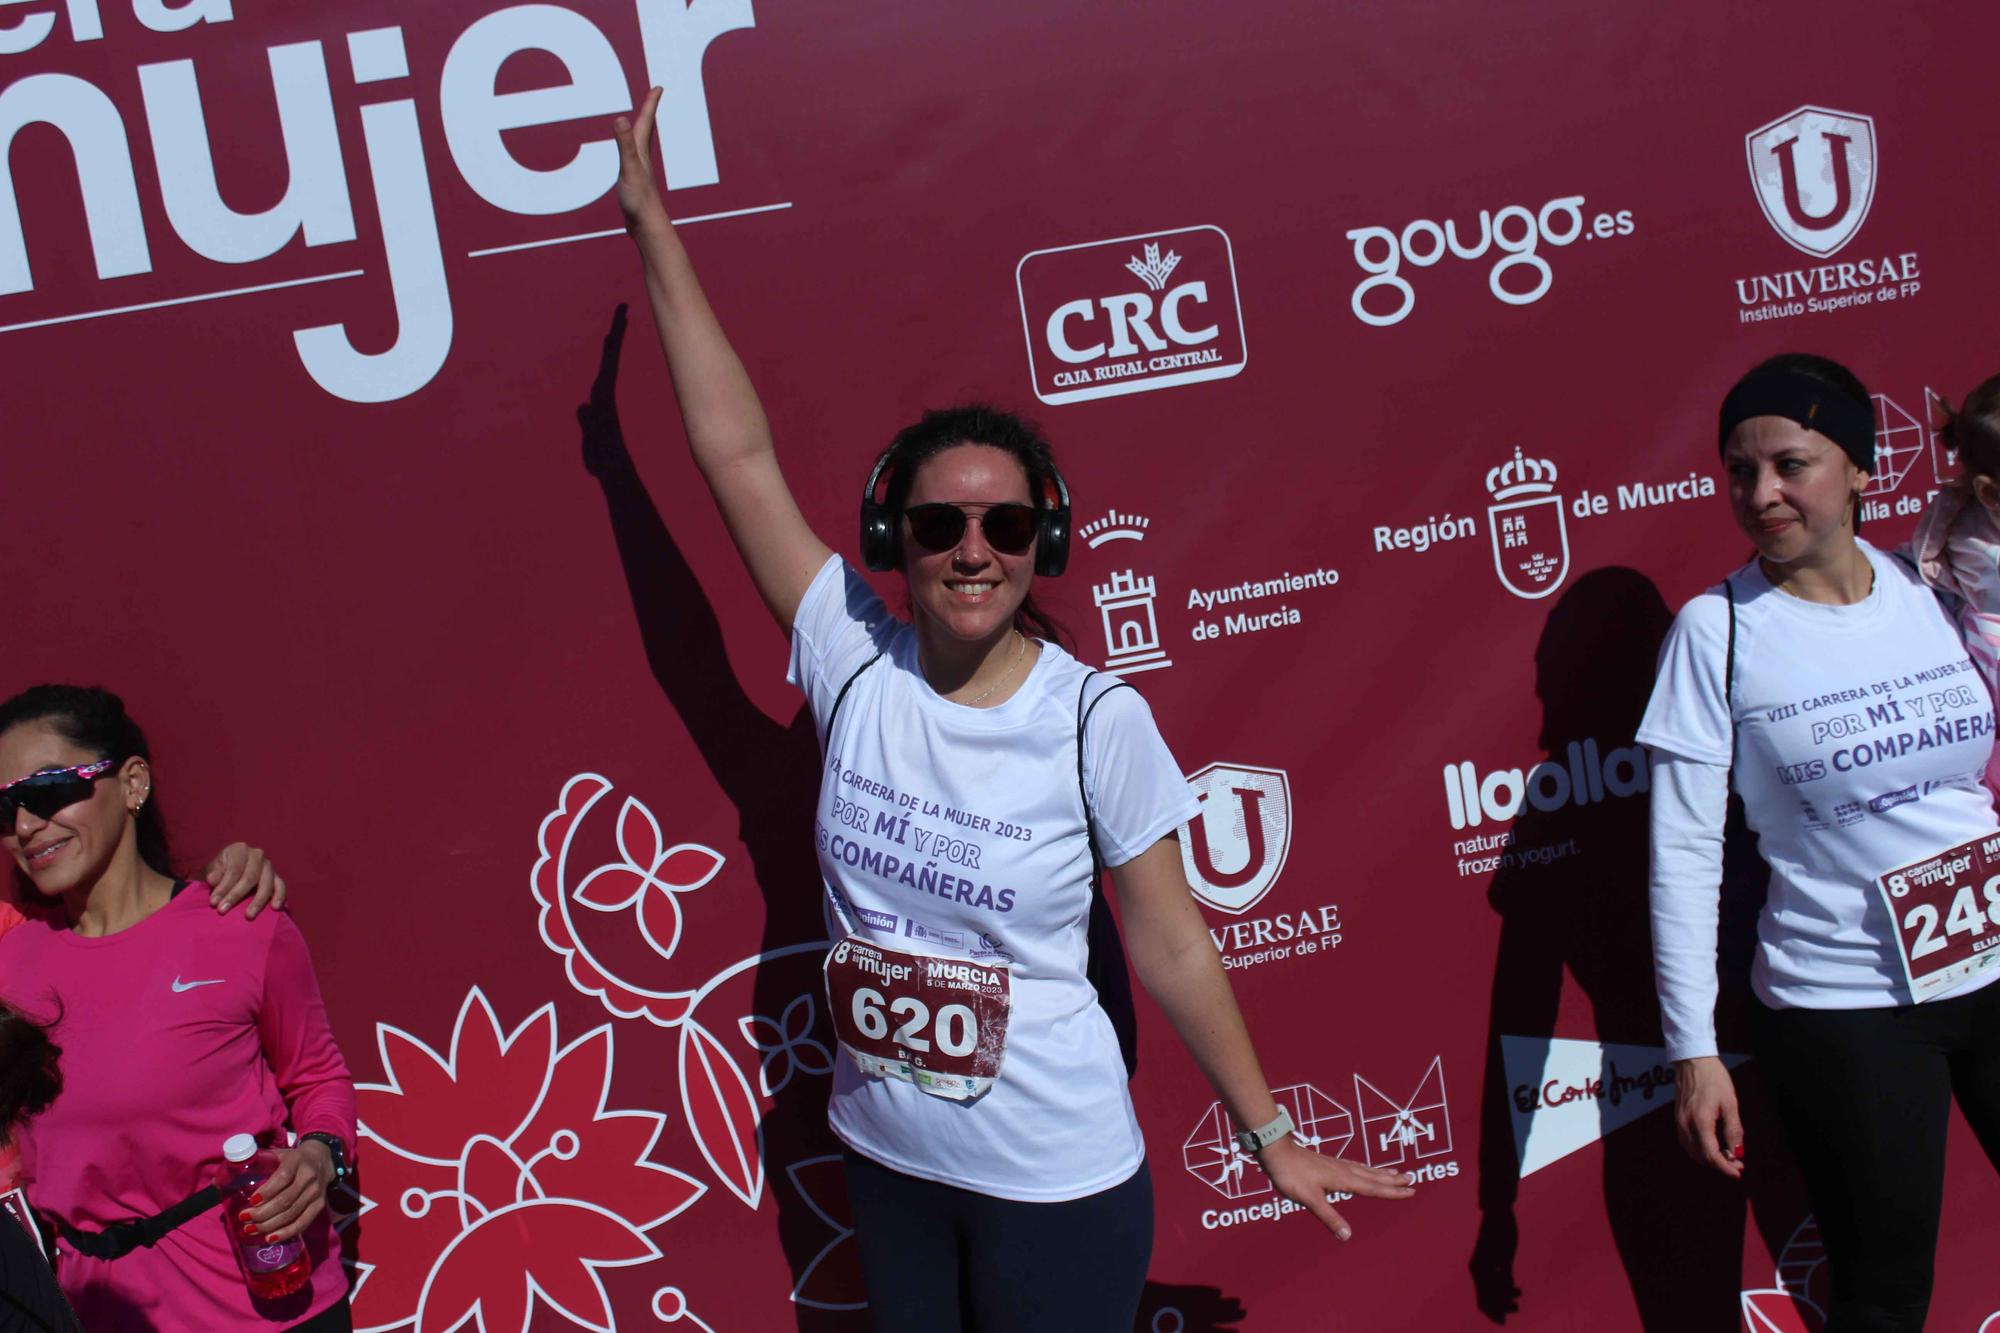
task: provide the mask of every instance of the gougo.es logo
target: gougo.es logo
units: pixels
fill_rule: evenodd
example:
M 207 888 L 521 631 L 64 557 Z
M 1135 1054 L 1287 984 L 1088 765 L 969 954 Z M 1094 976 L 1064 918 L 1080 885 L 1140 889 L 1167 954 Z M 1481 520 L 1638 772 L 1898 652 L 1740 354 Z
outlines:
M 1449 256 L 1472 262 L 1497 249 L 1500 256 L 1488 273 L 1488 285 L 1494 298 L 1517 307 L 1537 302 L 1551 289 L 1555 274 L 1541 247 L 1565 247 L 1578 241 L 1628 236 L 1636 229 L 1631 210 L 1600 211 L 1586 221 L 1583 195 L 1554 198 L 1535 211 L 1521 205 L 1507 205 L 1496 210 L 1480 209 L 1476 230 L 1468 224 L 1462 236 L 1458 220 L 1415 219 L 1398 230 L 1382 226 L 1366 226 L 1347 231 L 1358 267 L 1367 275 L 1353 290 L 1350 305 L 1357 319 L 1376 327 L 1392 326 L 1407 318 L 1416 304 L 1415 288 L 1403 272 L 1405 262 L 1415 268 L 1430 268 Z M 1392 298 L 1370 298 L 1378 290 L 1393 293 Z

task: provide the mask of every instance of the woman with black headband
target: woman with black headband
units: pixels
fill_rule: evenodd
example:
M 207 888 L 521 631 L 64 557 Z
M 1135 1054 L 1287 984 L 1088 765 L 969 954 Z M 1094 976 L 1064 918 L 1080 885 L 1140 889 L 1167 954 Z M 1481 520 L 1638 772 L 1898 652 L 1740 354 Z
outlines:
M 1789 354 L 1758 365 L 1724 399 L 1719 437 L 1734 517 L 1755 548 L 1754 558 L 1682 609 L 1663 648 L 1657 685 L 1637 737 L 1653 750 L 1651 896 L 1657 983 L 1669 1053 L 1677 1068 L 1677 1118 L 1689 1154 L 1735 1179 L 1745 1171 L 1743 1133 L 1733 1082 L 1718 1053 L 1713 1026 L 1723 825 L 1733 789 L 1771 872 L 1753 969 L 1757 1056 L 1808 1187 L 1831 1268 L 1830 1333 L 1922 1329 L 1930 1297 L 1950 1104 L 1955 1097 L 1990 1156 L 2000 1160 L 2000 988 L 1993 987 L 2000 940 L 2000 892 L 1986 895 L 1983 845 L 2000 827 L 1982 777 L 1994 748 L 1994 709 L 1950 618 L 1912 566 L 1856 537 L 1857 505 L 1874 467 L 1873 403 L 1854 374 L 1825 358 Z
M 1033 580 L 1061 573 L 1068 545 L 1069 498 L 1045 442 L 1022 420 L 987 408 L 934 412 L 898 435 L 871 475 L 861 508 L 861 557 L 873 569 L 899 572 L 911 615 L 902 620 L 809 527 L 782 476 L 762 407 L 701 290 L 650 172 L 655 88 L 631 124 L 619 119 L 620 203 L 634 238 L 693 457 L 759 592 L 792 642 L 790 679 L 806 692 L 825 753 L 815 836 L 823 882 L 791 886 L 824 899 L 838 936 L 825 962 L 829 1019 L 841 1046 L 830 1097 L 830 1125 L 845 1144 L 849 1197 L 875 1328 L 1099 1333 L 1132 1327 L 1153 1239 L 1152 1195 L 1117 1032 L 1090 978 L 1095 870 L 1112 865 L 1133 963 L 1239 1131 L 1207 1163 L 1221 1181 L 1260 1171 L 1285 1208 L 1306 1208 L 1343 1241 L 1350 1232 L 1329 1194 L 1408 1198 L 1411 1178 L 1306 1149 L 1261 1073 L 1216 951 L 1190 895 L 1174 830 L 1200 811 L 1142 698 L 1062 651 L 1029 600 Z

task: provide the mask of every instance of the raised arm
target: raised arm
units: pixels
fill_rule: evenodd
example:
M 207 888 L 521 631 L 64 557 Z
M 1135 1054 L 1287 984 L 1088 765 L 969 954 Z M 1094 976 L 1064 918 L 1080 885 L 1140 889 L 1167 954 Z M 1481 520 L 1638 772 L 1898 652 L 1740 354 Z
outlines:
M 632 120 L 620 116 L 614 127 L 622 161 L 617 198 L 642 259 L 650 306 L 666 357 L 693 459 L 706 481 L 735 544 L 767 606 L 788 634 L 806 589 L 831 552 L 807 524 L 780 471 L 766 417 L 749 378 L 708 303 L 663 202 L 651 168 L 651 142 L 661 89 L 652 89 Z

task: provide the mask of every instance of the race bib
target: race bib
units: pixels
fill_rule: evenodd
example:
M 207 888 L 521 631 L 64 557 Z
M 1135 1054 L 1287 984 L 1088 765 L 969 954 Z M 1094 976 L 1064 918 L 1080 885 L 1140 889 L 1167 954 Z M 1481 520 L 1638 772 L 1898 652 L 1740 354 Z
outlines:
M 1970 978 L 2000 964 L 2000 834 L 1990 834 L 1880 875 L 1876 882 L 1896 926 L 1899 953 L 1911 995 L 1918 1004 L 1945 995 Z
M 824 966 L 830 1014 L 840 1043 L 865 1075 L 904 1079 L 928 1093 L 962 1102 L 982 1095 L 1000 1074 L 1011 1007 L 1011 981 L 1006 967 L 967 960 L 904 952 L 848 937 L 831 949 Z

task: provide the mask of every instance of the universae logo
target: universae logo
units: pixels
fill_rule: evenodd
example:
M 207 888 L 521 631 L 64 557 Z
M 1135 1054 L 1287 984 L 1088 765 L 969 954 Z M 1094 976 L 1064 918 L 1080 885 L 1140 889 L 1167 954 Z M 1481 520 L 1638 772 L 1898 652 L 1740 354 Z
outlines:
M 1203 809 L 1187 826 L 1181 844 L 1183 867 L 1195 897 L 1216 910 L 1235 915 L 1244 914 L 1269 892 L 1282 870 L 1288 853 L 1292 820 L 1289 781 L 1285 770 L 1218 764 L 1207 765 L 1186 778 Z
M 1859 232 L 1874 198 L 1877 172 L 1875 126 L 1870 116 L 1805 105 L 1745 135 L 1748 165 L 1757 200 L 1771 226 L 1791 245 L 1821 259 L 1837 253 Z
M 1236 376 L 1244 369 L 1247 352 L 1230 240 L 1218 226 L 1199 226 L 1032 251 L 1017 263 L 1016 279 L 1034 391 L 1042 402 L 1056 404 L 1141 392 Z

